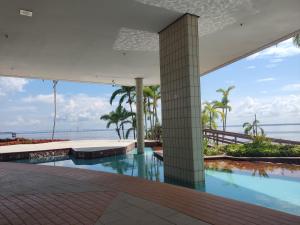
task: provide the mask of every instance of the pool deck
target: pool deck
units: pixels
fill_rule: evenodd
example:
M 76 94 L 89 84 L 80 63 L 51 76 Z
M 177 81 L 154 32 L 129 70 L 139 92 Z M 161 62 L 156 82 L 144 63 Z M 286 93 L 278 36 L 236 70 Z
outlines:
M 33 225 L 37 224 L 48 225 L 53 224 L 57 225 L 64 224 L 94 224 L 101 225 L 136 224 L 141 225 L 145 224 L 168 225 L 175 224 L 206 225 L 210 224 L 221 225 L 260 225 L 275 225 L 300 224 L 300 217 L 295 216 L 265 208 L 227 199 L 185 188 L 168 184 L 149 181 L 133 177 L 74 168 L 55 167 L 27 164 L 1 162 L 0 167 L 0 224 L 8 224 L 12 225 L 23 224 Z
M 103 149 L 108 148 L 112 148 L 125 147 L 136 142 L 133 140 L 77 140 L 75 141 L 65 141 L 53 142 L 38 144 L 24 144 L 16 145 L 0 146 L 0 153 L 11 153 L 28 152 L 43 151 L 61 149 L 67 149 L 69 148 L 76 149 L 80 150 L 82 148 L 86 149 L 87 148 L 92 148 L 99 147 Z
M 21 159 L 36 158 L 45 157 L 49 156 L 68 155 L 72 154 L 75 158 L 86 159 L 97 158 L 119 154 L 124 154 L 134 149 L 135 147 L 135 140 L 78 140 L 76 141 L 67 141 L 53 142 L 38 144 L 24 144 L 16 145 L 0 146 L 0 161 L 9 161 Z

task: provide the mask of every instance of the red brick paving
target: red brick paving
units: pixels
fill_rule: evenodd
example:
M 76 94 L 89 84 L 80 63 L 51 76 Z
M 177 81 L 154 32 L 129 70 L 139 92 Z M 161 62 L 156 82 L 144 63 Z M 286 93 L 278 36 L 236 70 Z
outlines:
M 236 225 L 240 224 L 265 225 L 277 225 L 300 224 L 300 217 L 269 209 L 219 197 L 189 189 L 172 185 L 149 181 L 133 177 L 112 174 L 80 169 L 9 163 L 0 163 L 0 224 L 74 224 L 94 224 L 114 198 L 120 193 L 124 193 L 153 202 L 172 209 L 211 224 L 222 225 L 231 224 Z M 26 184 L 26 180 L 30 179 L 33 181 L 38 178 L 46 180 Z M 10 191 L 7 185 L 2 185 L 7 181 L 11 182 L 12 188 Z M 22 193 L 22 188 L 28 188 L 26 193 Z M 62 193 L 53 193 L 61 190 L 65 191 Z M 78 185 L 82 185 L 78 191 Z M 18 179 L 13 180 L 14 176 Z

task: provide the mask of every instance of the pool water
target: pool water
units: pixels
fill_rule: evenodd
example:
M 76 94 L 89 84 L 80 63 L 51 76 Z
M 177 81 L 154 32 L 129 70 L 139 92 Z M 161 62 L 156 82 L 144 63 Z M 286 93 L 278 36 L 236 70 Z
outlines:
M 300 216 L 300 166 L 285 164 L 241 162 L 226 160 L 212 160 L 205 162 L 205 184 L 197 189 L 200 191 L 204 191 L 208 193 L 225 197 L 282 211 Z M 88 160 L 80 160 L 69 157 L 41 160 L 20 160 L 17 162 L 34 163 L 45 165 L 68 167 L 73 167 L 106 172 L 122 174 L 132 176 L 137 176 L 146 179 L 155 181 L 164 182 L 163 162 L 154 157 L 153 152 L 151 148 L 145 148 L 145 155 L 138 155 L 135 150 L 125 155 Z

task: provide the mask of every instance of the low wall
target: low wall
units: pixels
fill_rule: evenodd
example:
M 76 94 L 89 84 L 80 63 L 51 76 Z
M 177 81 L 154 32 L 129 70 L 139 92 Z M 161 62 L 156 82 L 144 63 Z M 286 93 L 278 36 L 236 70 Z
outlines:
M 72 155 L 76 158 L 81 159 L 90 159 L 99 158 L 118 155 L 122 154 L 126 154 L 128 152 L 133 150 L 136 146 L 136 142 L 131 143 L 127 145 L 128 146 L 120 147 L 113 147 L 105 149 L 92 151 L 83 151 L 77 151 L 71 148 L 61 149 L 52 149 L 39 151 L 17 152 L 4 153 L 0 153 L 0 162 L 22 160 L 30 159 L 34 159 L 38 160 L 39 159 L 51 157 L 66 156 Z M 161 146 L 161 143 L 156 141 L 145 141 L 145 147 L 152 147 Z

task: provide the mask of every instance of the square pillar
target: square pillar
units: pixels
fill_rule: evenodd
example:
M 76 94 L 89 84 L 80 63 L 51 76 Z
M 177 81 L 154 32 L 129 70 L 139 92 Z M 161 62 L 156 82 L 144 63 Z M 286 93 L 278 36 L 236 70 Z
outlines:
M 200 96 L 199 65 L 199 49 L 198 26 L 198 17 L 190 14 L 185 14 L 180 18 L 159 33 L 160 53 L 160 68 L 161 90 L 162 112 L 163 139 L 164 161 L 164 174 L 166 182 L 178 183 L 183 185 L 192 186 L 200 184 L 204 181 L 204 163 L 202 147 L 201 109 Z

